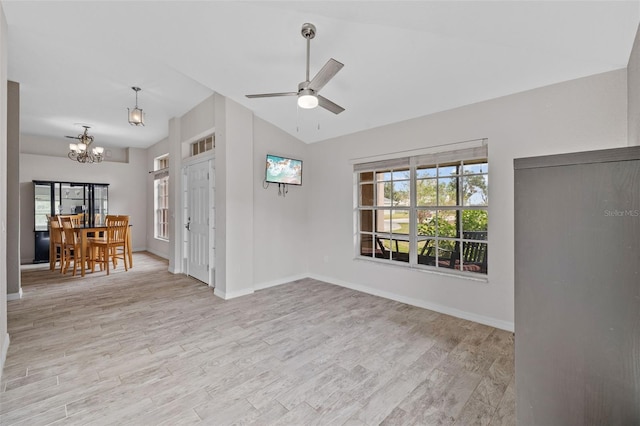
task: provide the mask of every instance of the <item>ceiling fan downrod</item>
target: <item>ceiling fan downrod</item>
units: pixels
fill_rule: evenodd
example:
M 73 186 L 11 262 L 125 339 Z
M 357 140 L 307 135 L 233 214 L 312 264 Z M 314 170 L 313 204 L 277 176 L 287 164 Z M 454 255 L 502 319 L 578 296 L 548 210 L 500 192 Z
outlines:
M 310 40 L 314 38 L 316 33 L 316 28 L 313 24 L 309 23 L 304 23 L 302 27 L 301 32 L 302 36 L 306 39 L 306 81 L 309 82 L 310 80 Z

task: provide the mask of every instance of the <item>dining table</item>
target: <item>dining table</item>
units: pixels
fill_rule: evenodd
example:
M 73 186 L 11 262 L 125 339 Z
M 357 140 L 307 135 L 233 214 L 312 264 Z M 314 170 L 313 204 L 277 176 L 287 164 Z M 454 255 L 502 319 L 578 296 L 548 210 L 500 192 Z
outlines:
M 83 225 L 76 227 L 80 241 L 80 259 L 86 259 L 87 242 L 88 236 L 90 233 L 96 234 L 103 233 L 107 230 L 107 225 Z M 127 234 L 125 251 L 129 261 L 129 268 L 133 267 L 133 263 L 131 239 L 131 233 L 130 230 Z M 86 261 L 81 261 L 81 276 L 84 277 L 86 272 Z

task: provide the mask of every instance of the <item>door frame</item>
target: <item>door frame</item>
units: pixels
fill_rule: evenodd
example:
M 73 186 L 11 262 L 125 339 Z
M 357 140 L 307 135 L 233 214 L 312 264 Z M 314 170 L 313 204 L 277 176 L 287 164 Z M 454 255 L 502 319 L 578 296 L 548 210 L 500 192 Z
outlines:
M 181 171 L 182 189 L 180 196 L 181 198 L 181 215 L 180 240 L 182 247 L 182 257 L 181 261 L 182 271 L 189 276 L 188 263 L 189 265 L 188 234 L 186 227 L 188 220 L 188 199 L 189 183 L 187 177 L 187 171 L 190 166 L 204 162 L 208 162 L 209 184 L 209 201 L 208 205 L 209 215 L 209 229 L 208 260 L 209 264 L 208 279 L 206 283 L 209 287 L 215 287 L 215 230 L 216 226 L 215 215 L 214 201 L 215 189 L 215 156 L 213 151 L 209 151 L 196 156 L 183 159 Z

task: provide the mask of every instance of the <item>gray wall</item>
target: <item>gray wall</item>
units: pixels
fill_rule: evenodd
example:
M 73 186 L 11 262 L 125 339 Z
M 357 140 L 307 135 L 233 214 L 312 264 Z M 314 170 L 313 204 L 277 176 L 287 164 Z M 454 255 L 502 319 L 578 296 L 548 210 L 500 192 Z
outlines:
M 20 87 L 19 83 L 8 81 L 8 94 L 7 141 L 7 205 L 11 212 L 7 217 L 7 294 L 10 299 L 20 297 L 21 289 L 20 258 L 20 187 L 19 183 L 20 145 Z
M 6 247 L 7 235 L 6 231 L 7 221 L 7 209 L 6 198 L 2 196 L 0 199 L 0 377 L 9 345 L 9 336 L 7 332 L 7 290 Z M 4 82 L 7 81 L 7 36 L 8 28 L 1 2 L 0 5 L 0 81 Z M 6 190 L 7 160 L 6 156 L 7 148 L 7 135 L 5 131 L 0 131 L 0 194 L 5 194 Z M 0 129 L 6 129 L 7 111 L 7 84 L 0 84 Z
M 627 110 L 628 130 L 628 143 L 630 146 L 635 145 L 640 145 L 640 29 L 636 35 L 627 68 L 627 85 L 628 91 L 627 100 L 628 106 Z

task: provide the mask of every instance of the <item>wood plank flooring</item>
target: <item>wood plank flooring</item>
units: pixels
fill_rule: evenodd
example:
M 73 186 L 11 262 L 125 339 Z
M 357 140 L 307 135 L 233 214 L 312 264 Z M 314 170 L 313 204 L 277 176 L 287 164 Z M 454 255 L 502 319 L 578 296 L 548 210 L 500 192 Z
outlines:
M 0 425 L 181 425 L 185 424 L 330 425 L 515 425 L 514 359 L 512 333 L 310 279 L 300 280 L 227 301 L 214 297 L 212 289 L 193 279 L 168 273 L 166 261 L 146 253 L 135 253 L 134 268 L 125 273 L 121 266 L 108 276 L 97 272 L 81 278 L 41 269 L 22 271 L 24 298 L 8 302 L 8 326 L 11 342 L 0 388 Z

